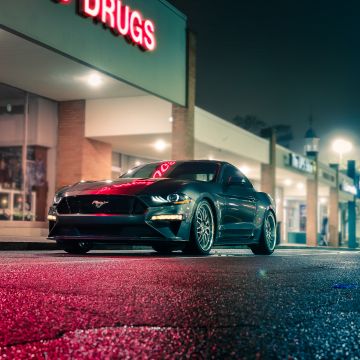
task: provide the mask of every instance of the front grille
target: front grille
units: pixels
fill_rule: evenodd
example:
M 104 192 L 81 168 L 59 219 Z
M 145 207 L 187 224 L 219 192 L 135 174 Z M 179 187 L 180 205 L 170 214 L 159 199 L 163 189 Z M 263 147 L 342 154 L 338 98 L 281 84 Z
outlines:
M 98 224 L 96 225 L 78 225 L 74 226 L 68 225 L 57 225 L 54 230 L 51 236 L 60 236 L 75 237 L 79 236 L 88 237 L 118 237 L 119 239 L 124 238 L 162 238 L 161 234 L 151 228 L 147 225 L 116 225 Z
M 60 214 L 91 214 L 136 215 L 145 213 L 147 207 L 139 199 L 133 196 L 119 196 L 97 195 L 83 195 L 79 196 L 74 196 L 63 198 L 57 207 L 57 212 Z

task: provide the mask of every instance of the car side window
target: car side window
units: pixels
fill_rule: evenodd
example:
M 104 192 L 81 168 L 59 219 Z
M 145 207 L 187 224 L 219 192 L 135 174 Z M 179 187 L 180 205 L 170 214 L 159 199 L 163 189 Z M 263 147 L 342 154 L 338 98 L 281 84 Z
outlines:
M 243 173 L 233 166 L 227 165 L 224 170 L 223 172 L 222 181 L 223 184 L 229 184 L 231 180 L 236 179 L 241 179 L 243 182 L 243 186 L 247 188 L 252 188 L 252 186 L 250 182 Z

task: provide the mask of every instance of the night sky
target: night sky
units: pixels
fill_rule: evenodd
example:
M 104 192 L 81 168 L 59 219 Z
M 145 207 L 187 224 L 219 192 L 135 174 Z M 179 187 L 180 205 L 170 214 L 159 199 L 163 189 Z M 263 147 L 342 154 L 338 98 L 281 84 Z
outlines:
M 333 161 L 337 159 L 330 150 L 331 139 L 341 136 L 350 139 L 356 144 L 360 143 L 360 0 L 335 1 L 311 0 L 228 0 L 217 1 L 195 0 L 168 0 L 188 16 L 190 27 L 197 35 L 198 43 L 198 64 L 197 105 L 226 119 L 231 119 L 238 115 L 254 114 L 269 124 L 291 124 L 295 137 L 291 147 L 302 153 L 303 137 L 308 125 L 309 114 L 313 113 L 315 130 L 321 139 L 321 158 L 326 161 Z M 349 157 L 360 159 L 360 149 L 356 149 Z

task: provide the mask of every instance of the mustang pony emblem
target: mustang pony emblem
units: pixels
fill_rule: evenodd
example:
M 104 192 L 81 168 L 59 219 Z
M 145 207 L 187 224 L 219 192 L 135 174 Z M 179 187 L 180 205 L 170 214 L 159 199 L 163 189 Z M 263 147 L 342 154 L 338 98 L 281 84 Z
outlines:
M 96 200 L 92 202 L 92 205 L 95 205 L 98 209 L 105 205 L 109 203 L 110 202 L 104 201 L 98 201 Z

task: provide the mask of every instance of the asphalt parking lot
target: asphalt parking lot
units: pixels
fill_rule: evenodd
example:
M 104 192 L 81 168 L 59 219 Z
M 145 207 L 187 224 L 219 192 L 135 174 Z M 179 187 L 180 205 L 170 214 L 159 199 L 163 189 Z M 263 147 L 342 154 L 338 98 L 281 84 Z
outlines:
M 210 257 L 160 256 L 151 251 L 95 251 L 86 256 L 70 256 L 60 251 L 0 252 L 0 359 L 22 359 L 33 358 L 56 359 L 181 358 L 250 359 L 294 358 L 301 359 L 360 359 L 360 266 L 360 251 L 291 250 L 279 250 L 271 257 L 253 256 L 248 250 L 216 250 Z

